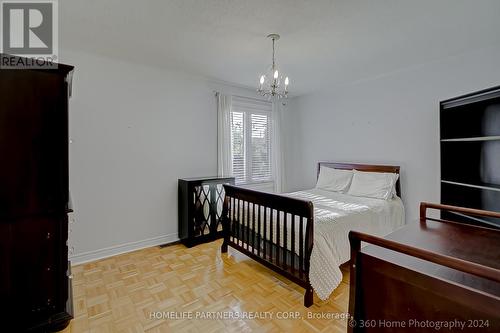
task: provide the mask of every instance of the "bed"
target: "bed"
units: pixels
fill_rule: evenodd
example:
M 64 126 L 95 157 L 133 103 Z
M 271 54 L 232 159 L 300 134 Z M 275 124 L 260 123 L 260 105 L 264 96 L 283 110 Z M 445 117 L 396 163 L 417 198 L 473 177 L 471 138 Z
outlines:
M 225 184 L 225 198 L 223 208 L 223 228 L 224 240 L 221 250 L 224 254 L 230 246 L 279 273 L 306 289 L 304 297 L 304 305 L 309 308 L 313 303 L 313 291 L 324 301 L 338 285 L 343 278 L 339 266 L 350 259 L 348 233 L 352 230 L 384 237 L 404 223 L 404 208 L 400 198 L 400 182 L 399 177 L 395 185 L 396 195 L 393 199 L 385 200 L 354 196 L 315 188 L 307 190 L 278 195 L 256 191 Z M 389 166 L 324 162 L 318 162 L 318 176 L 322 167 L 346 170 L 399 174 L 399 166 Z

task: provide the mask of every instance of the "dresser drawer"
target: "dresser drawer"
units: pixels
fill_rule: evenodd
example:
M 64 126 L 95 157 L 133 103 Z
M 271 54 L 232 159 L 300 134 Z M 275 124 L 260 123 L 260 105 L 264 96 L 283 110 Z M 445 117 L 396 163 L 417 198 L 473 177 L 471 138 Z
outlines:
M 55 312 L 63 307 L 62 301 L 66 293 L 64 279 L 66 275 L 67 264 L 66 236 L 67 220 L 64 216 L 60 218 L 43 218 L 19 220 L 11 226 L 11 266 L 12 286 L 16 293 L 11 295 L 13 304 L 20 313 L 30 313 L 35 316 L 44 316 Z

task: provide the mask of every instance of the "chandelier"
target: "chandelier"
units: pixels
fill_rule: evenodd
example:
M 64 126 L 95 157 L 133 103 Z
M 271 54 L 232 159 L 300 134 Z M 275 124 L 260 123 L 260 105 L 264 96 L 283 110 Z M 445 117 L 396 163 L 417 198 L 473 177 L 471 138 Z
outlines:
M 275 61 L 275 41 L 279 40 L 280 36 L 277 34 L 270 34 L 266 37 L 272 39 L 272 64 L 265 73 L 260 76 L 260 82 L 259 87 L 257 91 L 263 96 L 267 97 L 271 99 L 275 98 L 276 99 L 286 98 L 288 94 L 288 88 L 289 80 L 288 76 L 285 76 L 279 71 Z

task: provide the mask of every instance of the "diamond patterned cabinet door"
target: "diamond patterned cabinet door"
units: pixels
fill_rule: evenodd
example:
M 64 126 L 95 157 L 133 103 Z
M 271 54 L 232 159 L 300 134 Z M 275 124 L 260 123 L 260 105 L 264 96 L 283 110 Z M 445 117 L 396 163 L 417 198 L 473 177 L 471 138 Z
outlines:
M 178 199 L 179 217 L 178 223 L 179 233 L 179 238 L 185 245 L 189 247 L 216 239 L 222 237 L 222 213 L 224 198 L 225 197 L 223 184 L 234 184 L 234 178 L 202 177 L 204 178 L 195 178 L 179 179 L 178 184 L 179 195 Z
M 193 220 L 194 232 L 194 236 L 206 235 L 210 234 L 210 227 L 212 223 L 210 208 L 211 204 L 210 199 L 210 185 L 206 184 L 205 185 L 195 186 L 193 193 L 194 207 Z
M 215 204 L 216 208 L 216 221 L 215 228 L 217 232 L 222 232 L 223 228 L 222 222 L 222 218 L 223 204 L 225 195 L 224 188 L 222 184 L 218 184 L 215 186 L 216 200 Z

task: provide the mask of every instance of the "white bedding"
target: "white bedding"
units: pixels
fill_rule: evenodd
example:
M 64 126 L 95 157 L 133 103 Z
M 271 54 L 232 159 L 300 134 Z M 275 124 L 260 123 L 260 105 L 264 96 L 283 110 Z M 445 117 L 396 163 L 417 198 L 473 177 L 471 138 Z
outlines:
M 353 196 L 319 189 L 313 189 L 305 191 L 294 192 L 285 195 L 312 201 L 314 205 L 314 243 L 311 256 L 309 277 L 311 285 L 317 294 L 322 300 L 326 300 L 332 292 L 340 283 L 342 279 L 342 274 L 339 266 L 350 259 L 350 247 L 348 237 L 349 230 L 353 230 L 379 236 L 385 236 L 400 226 L 404 224 L 404 207 L 399 197 L 389 200 L 385 200 Z

